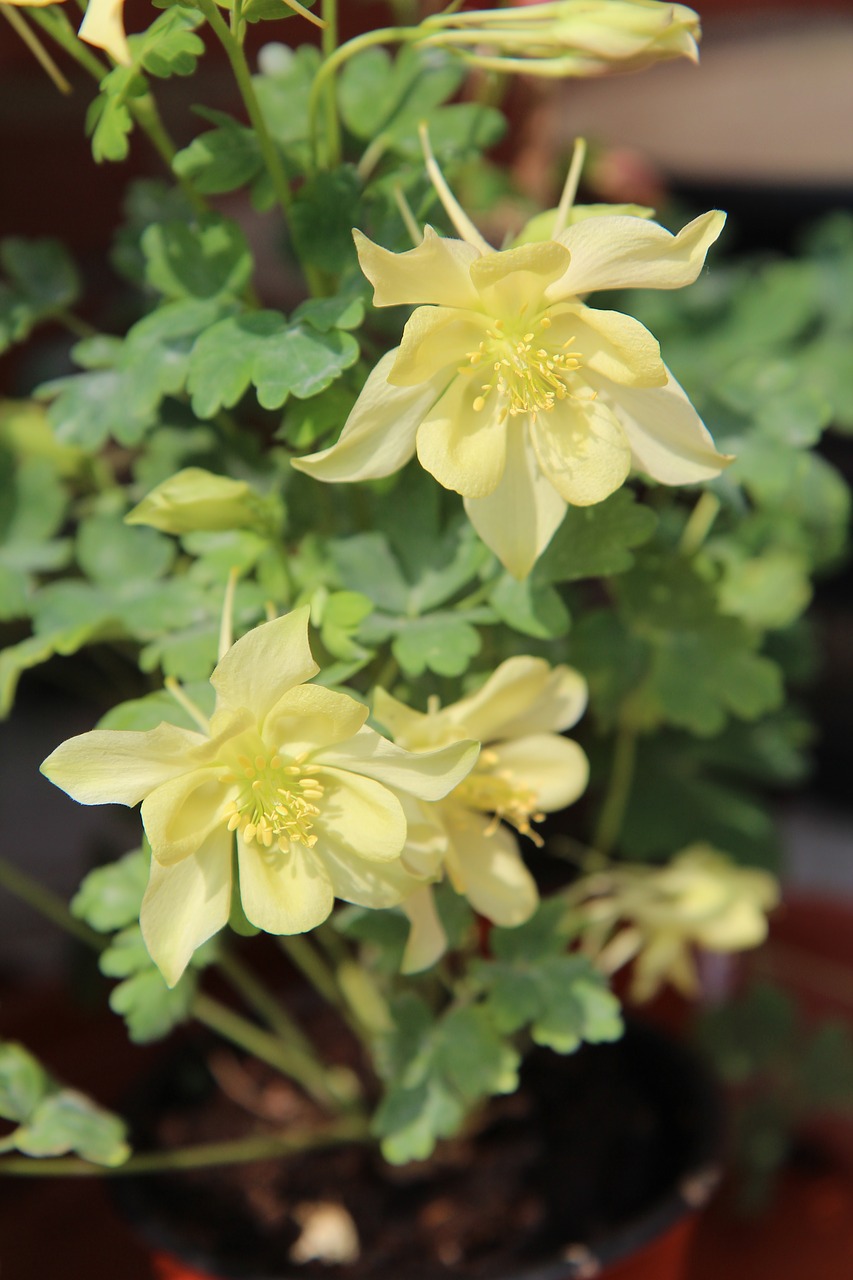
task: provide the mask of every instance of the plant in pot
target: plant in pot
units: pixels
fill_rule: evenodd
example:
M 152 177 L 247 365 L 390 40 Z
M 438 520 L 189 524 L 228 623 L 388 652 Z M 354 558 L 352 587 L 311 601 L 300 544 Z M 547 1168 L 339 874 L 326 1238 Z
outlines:
M 187 1245 L 161 1224 L 161 1237 L 206 1275 L 594 1275 L 702 1198 L 712 1149 L 699 1114 L 714 1108 L 683 1052 L 624 1024 L 611 976 L 632 965 L 627 990 L 644 999 L 666 982 L 696 988 L 695 947 L 726 952 L 761 942 L 777 888 L 764 863 L 762 811 L 746 793 L 774 742 L 796 743 L 801 724 L 785 706 L 786 676 L 798 672 L 791 630 L 847 513 L 833 472 L 806 450 L 796 398 L 768 374 L 770 352 L 743 362 L 702 345 L 705 385 L 735 389 L 715 412 L 716 444 L 631 302 L 667 317 L 672 292 L 695 283 L 725 218 L 712 210 L 670 233 L 647 208 L 578 203 L 585 147 L 578 143 L 555 208 L 526 212 L 497 248 L 478 230 L 478 205 L 521 207 L 499 168 L 483 158 L 507 127 L 497 102 L 508 76 L 597 74 L 695 54 L 699 20 L 685 6 L 622 0 L 447 10 L 339 39 L 335 0 L 311 7 L 260 0 L 166 4 L 144 31 L 126 37 L 119 6 L 92 0 L 78 34 L 59 5 L 7 7 L 50 71 L 69 57 L 94 79 L 88 125 L 96 161 L 118 161 L 146 134 L 166 163 L 166 178 L 132 187 L 112 254 L 132 322 L 120 333 L 77 316 L 77 272 L 56 241 L 4 241 L 3 319 L 10 344 L 48 323 L 68 329 L 72 365 L 2 408 L 7 542 L 0 581 L 10 640 L 1 662 L 6 709 L 25 670 L 90 651 L 110 664 L 98 726 L 55 747 L 42 772 L 81 804 L 141 805 L 142 843 L 86 875 L 67 920 L 92 943 L 132 1040 L 155 1040 L 188 1020 L 217 1035 L 199 1060 L 170 1061 L 156 1087 L 162 1118 L 139 1122 L 134 1154 L 121 1121 L 57 1080 L 19 1043 L 0 1047 L 0 1109 L 9 1122 L 0 1171 L 169 1175 L 152 1198 L 177 1210 Z M 157 82 L 194 73 L 208 42 L 225 52 L 237 100 L 196 107 L 192 137 L 178 149 L 157 106 Z M 283 18 L 320 27 L 320 47 L 257 41 Z M 63 915 L 22 870 L 2 865 L 5 886 Z M 663 1280 L 683 1253 L 682 1235 L 649 1263 Z M 262 230 L 272 222 L 283 239 L 271 267 Z M 220 1225 L 217 1249 L 197 1233 Z M 672 1153 L 673 1132 L 693 1150 Z

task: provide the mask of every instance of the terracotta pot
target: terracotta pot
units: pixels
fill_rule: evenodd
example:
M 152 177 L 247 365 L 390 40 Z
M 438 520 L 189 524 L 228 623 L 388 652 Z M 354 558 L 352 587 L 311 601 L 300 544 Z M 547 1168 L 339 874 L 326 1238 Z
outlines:
M 560 1221 L 556 1237 L 569 1243 L 529 1251 L 523 1261 L 482 1272 L 493 1280 L 675 1280 L 685 1280 L 688 1251 L 699 1213 L 717 1182 L 716 1160 L 721 1117 L 716 1091 L 690 1051 L 648 1026 L 631 1026 L 621 1046 L 594 1046 L 566 1059 L 542 1055 L 529 1080 L 538 1081 L 537 1069 L 560 1075 L 545 1099 L 537 1102 L 539 1119 L 549 1128 L 563 1095 L 584 1107 L 578 1072 L 588 1066 L 612 1087 L 615 1056 L 632 1072 L 628 1092 L 642 1099 L 637 1130 L 644 1133 L 637 1148 L 633 1132 L 614 1134 L 606 1157 L 585 1148 L 572 1154 L 566 1167 L 547 1165 L 541 1175 L 545 1198 L 552 1202 L 572 1170 L 576 1177 L 589 1167 L 591 1185 L 601 1189 L 615 1185 L 614 1203 L 624 1208 L 621 1186 L 625 1166 L 634 1166 L 632 1177 L 646 1188 L 657 1178 L 658 1188 L 618 1219 L 615 1209 L 601 1210 L 591 1204 L 568 1215 L 565 1232 Z M 217 1264 L 203 1247 L 182 1245 L 179 1225 L 165 1222 L 159 1208 L 146 1202 L 152 1181 L 121 1180 L 114 1187 L 136 1225 L 153 1246 L 152 1271 L 157 1280 L 290 1280 L 317 1273 L 315 1268 L 304 1269 L 287 1262 L 286 1249 L 279 1264 L 240 1271 L 231 1252 L 231 1264 Z M 465 1276 L 466 1268 L 436 1264 L 435 1274 Z M 328 1267 L 330 1277 L 345 1280 L 348 1268 Z M 593 1225 L 587 1233 L 578 1225 L 585 1214 Z M 467 1203 L 478 1203 L 475 1182 Z M 640 1147 L 646 1164 L 636 1165 Z M 667 1181 L 661 1184 L 661 1171 L 665 1169 Z

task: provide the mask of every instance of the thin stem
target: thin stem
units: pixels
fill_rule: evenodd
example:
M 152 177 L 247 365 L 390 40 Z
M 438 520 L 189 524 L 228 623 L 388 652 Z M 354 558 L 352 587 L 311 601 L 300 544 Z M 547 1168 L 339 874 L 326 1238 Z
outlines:
M 586 139 L 576 138 L 572 158 L 557 210 L 557 216 L 551 238 L 557 238 L 566 228 L 571 210 L 576 196 L 581 174 L 587 151 Z
M 281 160 L 268 129 L 255 93 L 250 69 L 241 45 L 235 38 L 220 14 L 214 0 L 197 0 L 198 7 L 204 15 L 223 47 L 228 58 L 251 123 L 257 137 L 264 161 L 272 182 L 275 195 L 286 222 L 293 203 L 293 196 Z
M 618 841 L 633 782 L 636 755 L 637 735 L 633 728 L 623 724 L 617 733 L 608 788 L 600 813 L 592 846 L 599 852 L 609 855 Z
M 204 213 L 209 207 L 204 199 L 184 177 L 175 174 L 173 163 L 177 149 L 162 120 L 155 98 L 150 92 L 131 100 L 128 104 L 135 121 L 142 129 L 164 163 L 197 213 Z
M 131 1156 L 122 1166 L 104 1167 L 76 1157 L 38 1158 L 16 1156 L 0 1158 L 0 1175 L 87 1177 L 121 1177 L 247 1163 L 308 1150 L 352 1142 L 363 1142 L 369 1140 L 369 1125 L 367 1119 L 357 1116 L 345 1116 L 322 1128 L 193 1145 L 163 1152 L 147 1152 Z
M 334 81 L 330 80 L 326 85 L 324 91 L 324 99 L 327 141 L 327 162 L 330 169 L 340 165 L 342 154 L 341 130 L 337 107 Z M 334 55 L 338 46 L 338 19 L 337 0 L 323 0 L 322 14 L 325 24 L 322 34 L 322 50 L 324 59 L 328 60 Z
M 99 82 L 107 73 L 109 69 L 90 48 L 81 42 L 65 14 L 54 5 L 47 8 L 33 8 L 29 10 L 31 19 L 40 25 L 62 49 Z
M 0 885 L 57 926 L 87 945 L 97 950 L 103 950 L 107 943 L 100 935 L 73 916 L 62 899 L 25 872 L 0 856 Z
M 698 500 L 684 528 L 679 544 L 679 550 L 682 555 L 691 556 L 697 552 L 706 539 L 721 508 L 721 501 L 712 491 L 704 491 Z
M 13 29 L 21 38 L 41 68 L 45 71 L 61 93 L 71 93 L 71 86 L 66 79 L 34 31 L 31 31 L 23 15 L 9 5 L 5 4 L 0 7 L 0 12 Z
M 283 935 L 278 940 L 280 945 L 292 962 L 325 1001 L 340 1010 L 346 1006 L 333 972 L 314 948 L 307 938 L 302 935 Z
M 219 969 L 235 990 L 244 1000 L 267 1024 L 270 1029 L 284 1040 L 298 1046 L 306 1056 L 313 1054 L 313 1047 L 309 1039 L 280 1003 L 251 969 L 231 951 L 222 948 L 216 962 Z
M 192 1014 L 197 1020 L 229 1041 L 270 1065 L 301 1086 L 309 1096 L 323 1106 L 338 1111 L 352 1107 L 352 1096 L 342 1097 L 324 1068 L 313 1055 L 306 1055 L 297 1046 L 286 1044 L 208 995 L 200 993 L 195 996 L 192 1007 Z
M 488 255 L 494 251 L 464 211 L 451 190 L 435 158 L 430 144 L 427 123 L 421 122 L 418 131 L 428 175 L 450 220 L 462 239 L 479 250 L 481 254 Z
M 395 184 L 392 190 L 393 197 L 414 247 L 419 245 L 423 237 L 412 210 L 401 187 Z M 369 153 L 365 152 L 365 158 Z
M 318 129 L 319 106 L 327 91 L 327 81 L 331 81 L 340 67 L 350 58 L 365 49 L 378 45 L 392 43 L 405 43 L 418 35 L 418 28 L 387 27 L 364 33 L 341 45 L 325 59 L 318 70 L 311 88 L 308 105 L 309 136 L 315 163 L 320 168 Z

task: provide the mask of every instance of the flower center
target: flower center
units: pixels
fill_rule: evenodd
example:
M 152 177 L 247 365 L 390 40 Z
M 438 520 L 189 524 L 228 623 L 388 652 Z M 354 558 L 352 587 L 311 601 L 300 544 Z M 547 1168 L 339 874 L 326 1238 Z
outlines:
M 493 815 L 493 820 L 487 831 L 487 835 L 496 830 L 501 820 L 506 821 L 522 834 L 529 838 L 540 848 L 543 843 L 542 838 L 531 827 L 530 822 L 542 821 L 545 815 L 537 809 L 536 796 L 533 790 L 519 785 L 509 769 L 490 770 L 488 766 L 497 759 L 493 752 L 484 749 L 479 758 L 488 768 L 484 769 L 477 768 L 454 789 L 453 796 L 465 806 Z
M 275 843 L 282 852 L 293 842 L 312 848 L 318 839 L 312 830 L 314 820 L 320 813 L 317 803 L 323 796 L 323 788 L 315 776 L 317 768 L 299 763 L 286 764 L 278 754 L 270 758 L 258 753 L 253 759 L 244 754 L 237 757 L 234 779 L 240 784 L 239 794 L 228 810 L 228 830 L 238 830 L 242 839 L 248 844 L 255 842 L 269 849 Z
M 475 370 L 491 370 L 491 379 L 481 385 L 472 407 L 477 413 L 485 407 L 488 398 L 494 391 L 502 401 L 500 421 L 519 414 L 531 415 L 534 419 L 538 413 L 551 411 L 558 400 L 562 400 L 571 394 L 568 378 L 582 366 L 581 353 L 570 350 L 575 338 L 570 338 L 558 348 L 544 345 L 542 332 L 551 327 L 551 320 L 544 314 L 527 332 L 514 335 L 505 332 L 504 320 L 496 320 L 476 349 L 467 354 L 468 366 L 462 366 L 460 372 L 469 373 Z

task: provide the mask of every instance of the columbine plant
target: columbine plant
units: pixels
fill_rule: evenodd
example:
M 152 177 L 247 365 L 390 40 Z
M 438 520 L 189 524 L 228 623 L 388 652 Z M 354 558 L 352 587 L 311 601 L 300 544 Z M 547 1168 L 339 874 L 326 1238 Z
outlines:
M 840 549 L 847 502 L 794 423 L 806 372 L 778 415 L 753 389 L 769 353 L 749 356 L 757 325 L 726 320 L 718 290 L 704 303 L 702 272 L 725 215 L 707 211 L 673 233 L 646 208 L 580 204 L 584 145 L 577 144 L 561 198 L 492 247 L 478 230 L 477 191 L 507 181 L 482 158 L 507 127 L 493 101 L 510 72 L 557 76 L 627 70 L 696 51 L 698 20 L 689 8 L 645 0 L 583 0 L 445 13 L 338 41 L 335 4 L 167 2 L 143 32 L 125 34 L 121 3 L 91 0 L 78 33 L 65 5 L 20 5 L 8 13 L 55 75 L 92 76 L 88 127 L 97 161 L 120 161 L 145 133 L 166 165 L 161 178 L 131 188 L 113 259 L 139 318 L 119 335 L 77 318 L 78 273 L 55 241 L 3 243 L 2 329 L 11 343 L 54 321 L 73 333 L 70 361 L 25 398 L 0 406 L 8 549 L 0 560 L 3 618 L 17 629 L 1 661 L 5 710 L 24 671 L 110 645 L 121 658 L 85 733 L 56 746 L 43 773 L 82 804 L 141 804 L 141 844 L 86 876 L 66 922 L 95 945 L 133 1039 L 149 1040 L 194 1017 L 289 1077 L 324 1107 L 327 1118 L 299 1142 L 378 1141 L 390 1161 L 422 1158 L 516 1084 L 531 1042 L 565 1053 L 622 1031 L 610 975 L 630 963 L 635 994 L 694 984 L 696 948 L 726 951 L 758 944 L 775 898 L 770 825 L 747 780 L 786 781 L 799 769 L 799 721 L 783 708 L 787 647 L 777 640 L 806 607 L 809 575 Z M 87 1102 L 65 1123 L 66 1094 L 20 1045 L 0 1049 L 0 1112 L 16 1122 L 6 1150 L 133 1168 L 120 1123 Z M 360 1047 L 351 1070 L 327 1063 L 307 1021 L 286 1010 L 277 977 L 252 969 L 251 934 L 270 934 Z M 188 146 L 176 150 L 157 105 L 156 81 L 193 72 L 207 45 L 227 54 L 243 111 L 205 103 Z M 247 231 L 258 218 L 274 222 L 286 245 L 277 277 L 257 270 Z M 284 20 L 290 45 L 268 41 L 252 63 L 244 47 L 249 24 Z M 204 971 L 213 965 L 232 982 L 243 1012 L 208 994 Z M 2 881 L 36 903 L 45 892 L 4 865 Z M 701 332 L 700 317 L 734 325 L 730 344 Z M 321 47 L 299 43 L 306 19 L 321 27 Z M 666 328 L 674 375 L 653 333 Z

